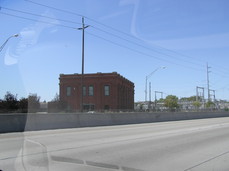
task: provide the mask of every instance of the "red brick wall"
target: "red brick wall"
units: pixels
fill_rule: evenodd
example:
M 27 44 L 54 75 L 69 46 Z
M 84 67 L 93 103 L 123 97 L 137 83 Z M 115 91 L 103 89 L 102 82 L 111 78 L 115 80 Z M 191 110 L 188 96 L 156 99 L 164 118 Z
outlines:
M 105 105 L 109 106 L 109 110 L 115 110 L 134 109 L 134 84 L 120 75 L 116 73 L 99 73 L 95 74 L 85 74 L 84 76 L 83 83 L 86 87 L 86 96 L 83 97 L 84 104 L 93 104 L 95 108 L 94 110 L 104 110 Z M 80 110 L 81 100 L 81 75 L 77 74 L 65 75 L 61 74 L 59 80 L 60 78 L 60 99 L 67 102 L 69 109 L 76 110 Z M 110 86 L 110 95 L 105 97 L 104 93 L 104 86 L 106 85 Z M 88 89 L 91 84 L 94 88 L 94 96 L 88 96 Z M 67 97 L 67 87 L 71 87 L 71 95 Z

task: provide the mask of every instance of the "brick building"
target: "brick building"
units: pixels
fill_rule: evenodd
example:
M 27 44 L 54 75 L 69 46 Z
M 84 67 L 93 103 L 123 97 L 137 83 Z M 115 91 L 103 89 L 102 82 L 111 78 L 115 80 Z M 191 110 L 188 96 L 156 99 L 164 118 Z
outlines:
M 97 111 L 106 110 L 134 110 L 134 83 L 128 80 L 116 72 L 111 73 L 102 73 L 88 74 L 84 74 L 83 83 L 83 110 L 93 110 Z M 82 90 L 81 85 L 81 74 L 70 74 L 66 75 L 61 73 L 59 78 L 60 82 L 60 100 L 61 100 L 67 103 L 67 108 L 73 111 L 77 111 L 81 109 L 81 94 Z

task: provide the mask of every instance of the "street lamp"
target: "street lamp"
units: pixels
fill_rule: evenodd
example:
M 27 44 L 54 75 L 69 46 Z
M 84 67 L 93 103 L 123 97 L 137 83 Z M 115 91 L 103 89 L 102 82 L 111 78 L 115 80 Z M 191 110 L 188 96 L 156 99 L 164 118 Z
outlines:
M 154 73 L 160 69 L 164 69 L 167 67 L 163 66 L 160 66 L 162 67 L 159 67 L 152 72 L 148 75 L 146 77 L 145 90 L 145 103 L 147 100 L 147 84 L 148 80 Z
M 2 44 L 0 48 L 0 53 L 2 51 L 4 47 L 7 43 L 9 40 L 10 39 L 13 37 L 18 37 L 19 35 L 20 34 L 17 34 L 13 35 L 6 39 L 6 41 Z

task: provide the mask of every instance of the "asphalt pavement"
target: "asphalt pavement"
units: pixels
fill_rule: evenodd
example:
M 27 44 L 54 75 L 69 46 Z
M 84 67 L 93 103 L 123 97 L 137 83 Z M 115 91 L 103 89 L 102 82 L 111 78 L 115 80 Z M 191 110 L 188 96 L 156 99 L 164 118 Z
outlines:
M 83 128 L 38 131 L 19 133 L 0 134 L 0 170 L 5 171 L 76 171 L 117 171 L 121 170 L 126 171 L 202 171 L 207 170 L 224 171 L 229 171 L 229 116 L 222 118 L 217 118 L 193 120 L 164 122 L 142 124 L 111 126 Z

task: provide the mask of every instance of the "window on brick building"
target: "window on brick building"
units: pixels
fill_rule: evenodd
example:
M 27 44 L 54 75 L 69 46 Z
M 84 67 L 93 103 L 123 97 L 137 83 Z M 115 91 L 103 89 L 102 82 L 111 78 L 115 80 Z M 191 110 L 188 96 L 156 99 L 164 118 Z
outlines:
M 105 105 L 104 108 L 104 110 L 109 110 L 110 109 L 109 105 Z
M 110 86 L 109 85 L 105 85 L 104 88 L 104 94 L 105 96 L 109 96 L 110 94 Z
M 66 90 L 66 94 L 67 96 L 71 96 L 71 87 L 67 87 Z
M 83 86 L 83 96 L 86 96 L 86 86 Z
M 88 90 L 88 94 L 89 96 L 93 96 L 94 94 L 94 87 L 91 85 L 90 85 Z

